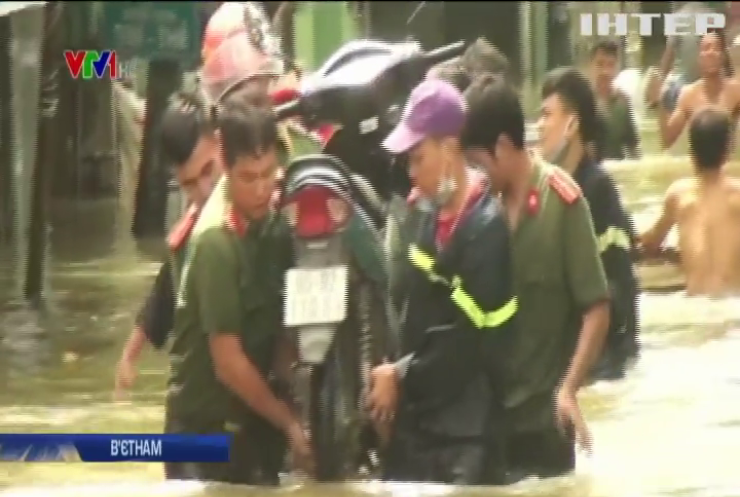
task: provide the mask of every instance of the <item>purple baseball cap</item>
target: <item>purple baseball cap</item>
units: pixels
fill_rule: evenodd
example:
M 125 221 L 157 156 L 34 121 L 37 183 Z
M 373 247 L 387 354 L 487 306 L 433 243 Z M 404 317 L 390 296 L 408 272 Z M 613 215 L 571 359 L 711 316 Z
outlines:
M 399 154 L 407 152 L 427 137 L 442 137 L 458 135 L 464 127 L 466 116 L 466 104 L 463 96 L 453 85 L 438 79 L 430 79 L 422 82 L 412 91 L 404 108 L 400 123 L 396 127 L 384 141 L 383 145 L 390 153 Z

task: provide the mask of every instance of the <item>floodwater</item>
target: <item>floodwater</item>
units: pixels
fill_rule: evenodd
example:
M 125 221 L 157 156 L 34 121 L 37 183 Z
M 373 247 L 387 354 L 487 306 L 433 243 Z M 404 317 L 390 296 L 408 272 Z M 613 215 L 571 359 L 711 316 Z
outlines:
M 719 497 L 740 496 L 740 477 L 737 466 L 740 437 L 740 301 L 708 301 L 665 292 L 642 295 L 642 311 L 644 356 L 625 381 L 591 386 L 581 396 L 596 441 L 593 457 L 581 456 L 575 476 L 541 482 L 531 481 L 507 489 L 473 489 L 435 486 L 362 483 L 320 487 L 298 483 L 281 490 L 302 497 L 385 495 L 396 497 L 498 495 L 573 497 L 608 496 L 652 496 Z M 111 205 L 98 201 L 76 206 L 68 205 L 55 208 L 54 254 L 52 276 L 54 291 L 50 315 L 40 318 L 7 304 L 0 320 L 0 432 L 156 432 L 161 430 L 163 393 L 167 369 L 166 358 L 147 351 L 141 361 L 141 374 L 129 401 L 115 403 L 112 399 L 113 370 L 122 345 L 131 328 L 133 315 L 154 274 L 162 249 L 156 242 L 141 247 L 116 231 Z M 0 465 L 0 496 L 141 497 L 147 496 L 214 497 L 274 494 L 262 489 L 207 487 L 199 483 L 163 483 L 160 464 L 9 463 Z M 615 175 L 624 188 L 624 197 L 642 225 L 652 217 L 669 182 L 689 170 L 676 161 L 659 158 L 614 169 Z M 644 272 L 651 287 L 658 287 L 662 277 L 675 278 L 670 269 L 653 268 Z M 7 288 L 7 273 L 0 282 L 0 289 Z

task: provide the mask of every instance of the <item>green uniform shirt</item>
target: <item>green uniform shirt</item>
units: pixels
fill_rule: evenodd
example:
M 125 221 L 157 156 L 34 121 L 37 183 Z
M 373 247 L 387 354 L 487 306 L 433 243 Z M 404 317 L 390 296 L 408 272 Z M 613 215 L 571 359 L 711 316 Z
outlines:
M 569 365 L 580 328 L 582 313 L 593 305 L 608 298 L 608 288 L 588 205 L 571 178 L 553 166 L 537 161 L 531 185 L 529 204 L 521 216 L 512 238 L 515 291 L 519 300 L 517 332 L 513 334 L 510 351 L 505 355 L 506 387 L 505 404 L 511 415 L 512 428 L 517 431 L 539 430 L 553 426 L 552 402 L 554 391 Z
M 284 273 L 291 265 L 291 241 L 285 225 L 276 215 L 248 227 L 232 209 L 228 191 L 228 178 L 224 175 L 219 181 L 200 214 L 187 244 L 179 251 L 183 266 L 175 291 L 176 304 L 172 347 L 170 352 L 171 372 L 168 391 L 168 408 L 175 416 L 205 418 L 212 420 L 228 419 L 230 406 L 242 405 L 215 376 L 208 342 L 209 336 L 215 333 L 235 333 L 240 335 L 245 352 L 265 375 L 273 356 L 274 339 L 282 326 L 282 309 L 281 296 Z M 281 128 L 281 162 L 286 166 L 295 156 L 321 152 L 321 143 L 292 124 Z
M 322 145 L 318 139 L 295 124 L 289 123 L 285 123 L 280 126 L 280 139 L 282 147 L 280 151 L 281 157 L 281 162 L 285 166 L 289 165 L 290 161 L 300 156 L 320 153 L 322 149 Z
M 275 338 L 282 327 L 282 304 L 281 300 L 283 276 L 290 264 L 291 242 L 281 220 L 274 214 L 261 222 L 248 224 L 232 209 L 226 192 L 227 182 L 222 180 L 203 209 L 186 248 L 185 262 L 176 294 L 175 320 L 170 358 L 170 374 L 167 403 L 170 414 L 181 419 L 225 421 L 247 409 L 216 377 L 208 339 L 215 334 L 226 333 L 239 335 L 245 353 L 263 374 L 267 375 L 274 353 Z
M 603 118 L 606 125 L 606 135 L 604 155 L 604 159 L 622 160 L 627 158 L 626 150 L 637 151 L 639 147 L 639 137 L 632 114 L 632 109 L 630 101 L 625 95 L 620 92 L 615 92 L 610 98 L 606 109 L 603 109 L 604 114 Z

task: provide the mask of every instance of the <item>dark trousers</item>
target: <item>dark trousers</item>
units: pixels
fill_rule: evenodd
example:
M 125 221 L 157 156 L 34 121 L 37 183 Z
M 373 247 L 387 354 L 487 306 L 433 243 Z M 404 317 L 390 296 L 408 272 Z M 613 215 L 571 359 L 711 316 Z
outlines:
M 564 475 L 575 469 L 575 446 L 573 434 L 565 435 L 554 428 L 544 430 L 509 434 L 506 443 L 507 473 L 508 482 L 512 483 L 528 477 L 546 478 Z
M 639 323 L 636 302 L 627 302 L 620 308 L 612 307 L 612 316 L 615 320 L 611 324 L 601 356 L 592 371 L 590 377 L 591 381 L 608 380 L 616 380 L 624 378 L 628 370 L 637 358 L 639 354 Z
M 193 480 L 250 485 L 275 486 L 279 484 L 279 472 L 281 468 L 285 451 L 285 439 L 280 433 L 265 422 L 251 420 L 242 424 L 239 431 L 235 433 L 228 463 L 165 463 L 165 478 L 175 480 Z M 225 433 L 224 422 L 211 422 L 177 419 L 166 415 L 165 433 L 200 434 Z
M 435 483 L 461 485 L 499 484 L 503 482 L 503 473 L 504 467 L 501 461 L 502 454 L 493 443 L 485 442 L 478 439 L 460 439 L 437 436 L 415 430 L 394 434 L 385 456 L 384 465 L 384 479 L 390 481 Z

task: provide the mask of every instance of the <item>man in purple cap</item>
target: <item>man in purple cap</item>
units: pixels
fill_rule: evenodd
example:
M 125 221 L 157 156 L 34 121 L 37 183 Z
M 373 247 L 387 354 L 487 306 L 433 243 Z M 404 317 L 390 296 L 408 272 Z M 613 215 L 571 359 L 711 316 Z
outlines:
M 496 483 L 500 481 L 495 471 L 501 467 L 502 448 L 492 428 L 500 426 L 495 421 L 502 412 L 501 396 L 497 392 L 501 380 L 494 355 L 502 340 L 506 340 L 518 304 L 511 293 L 509 231 L 497 200 L 489 194 L 485 176 L 468 166 L 458 138 L 467 119 L 463 96 L 452 85 L 440 80 L 426 80 L 412 92 L 398 127 L 390 134 L 383 145 L 392 153 L 408 155 L 409 175 L 415 187 L 408 198 L 409 211 L 401 227 L 397 251 L 403 255 L 391 269 L 394 277 L 393 301 L 401 312 L 401 360 L 375 367 L 369 405 L 380 432 L 391 435 L 386 446 L 385 478 L 400 481 L 423 481 L 454 484 Z

